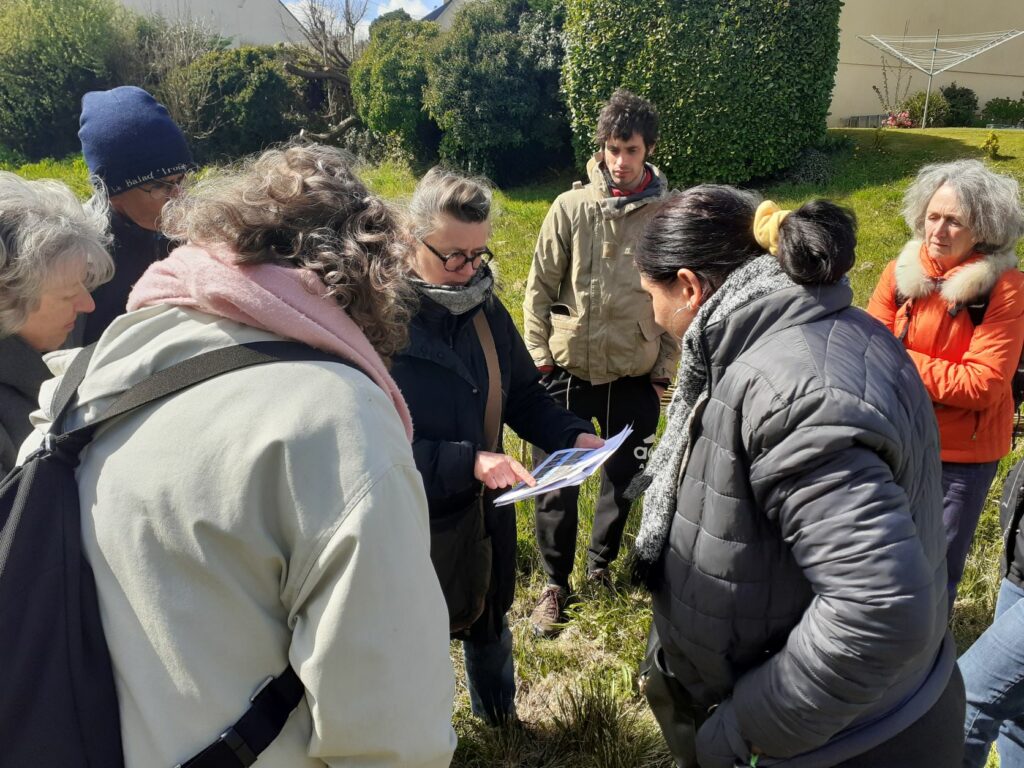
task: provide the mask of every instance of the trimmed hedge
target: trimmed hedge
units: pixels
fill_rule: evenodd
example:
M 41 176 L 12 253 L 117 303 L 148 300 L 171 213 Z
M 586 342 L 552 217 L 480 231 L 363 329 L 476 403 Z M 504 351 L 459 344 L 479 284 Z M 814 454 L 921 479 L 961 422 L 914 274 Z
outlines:
M 442 160 L 451 165 L 488 175 L 501 184 L 520 181 L 548 167 L 563 167 L 570 158 L 569 129 L 559 91 L 559 71 L 563 55 L 556 9 L 541 7 L 534 11 L 529 0 L 479 0 L 465 5 L 457 14 L 451 29 L 442 36 L 430 59 L 424 102 L 430 115 L 444 133 L 439 149 Z
M 684 3 L 667 0 L 628 4 L 617 0 L 567 0 L 566 59 L 563 76 L 577 158 L 581 165 L 594 150 L 593 135 L 599 110 L 616 87 L 624 86 L 651 100 L 661 111 L 661 137 L 654 160 L 677 185 L 711 181 L 738 183 L 770 174 L 792 164 L 802 150 L 824 137 L 839 48 L 838 23 L 842 0 L 690 0 Z
M 423 92 L 427 84 L 427 61 L 432 46 L 440 34 L 440 28 L 435 23 L 413 20 L 403 11 L 396 11 L 371 23 L 369 44 L 350 69 L 352 92 L 357 114 L 369 129 L 384 136 L 394 136 L 402 149 L 410 155 L 428 161 L 437 155 L 440 132 L 423 108 Z

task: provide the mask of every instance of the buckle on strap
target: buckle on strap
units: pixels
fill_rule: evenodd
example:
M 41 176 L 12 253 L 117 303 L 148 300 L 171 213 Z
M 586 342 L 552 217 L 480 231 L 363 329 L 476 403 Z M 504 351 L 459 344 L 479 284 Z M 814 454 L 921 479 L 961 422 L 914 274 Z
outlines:
M 233 727 L 220 734 L 218 741 L 223 743 L 231 750 L 242 765 L 247 768 L 255 763 L 257 759 L 257 753 L 256 755 L 246 742 Z

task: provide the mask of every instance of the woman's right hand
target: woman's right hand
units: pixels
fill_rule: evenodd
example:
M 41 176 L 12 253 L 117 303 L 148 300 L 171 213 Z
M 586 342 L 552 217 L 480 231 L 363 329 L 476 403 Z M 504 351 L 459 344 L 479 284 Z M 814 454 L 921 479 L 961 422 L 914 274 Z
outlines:
M 504 454 L 482 451 L 477 451 L 474 463 L 474 476 L 492 490 L 509 487 L 521 481 L 532 487 L 536 485 L 536 481 L 520 462 Z

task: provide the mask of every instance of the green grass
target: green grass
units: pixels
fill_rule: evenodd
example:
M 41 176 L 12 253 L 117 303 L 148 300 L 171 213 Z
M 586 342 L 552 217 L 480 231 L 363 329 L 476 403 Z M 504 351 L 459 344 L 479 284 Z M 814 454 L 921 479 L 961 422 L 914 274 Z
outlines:
M 519 579 L 517 597 L 510 616 L 513 629 L 521 727 L 494 730 L 481 725 L 471 716 L 463 678 L 461 648 L 453 643 L 452 656 L 460 681 L 454 722 L 460 741 L 453 766 L 508 766 L 624 768 L 672 765 L 655 725 L 635 687 L 635 671 L 643 655 L 650 616 L 649 602 L 642 591 L 628 586 L 619 562 L 612 567 L 616 595 L 581 587 L 581 601 L 573 610 L 574 619 L 557 640 L 537 640 L 528 632 L 528 616 L 544 582 L 534 539 L 532 503 L 517 505 Z M 833 157 L 831 182 L 822 186 L 775 183 L 761 186 L 759 191 L 788 208 L 814 197 L 825 197 L 854 209 L 859 221 L 858 260 L 850 275 L 857 303 L 864 306 L 886 262 L 895 257 L 909 235 L 899 213 L 902 195 L 919 167 L 925 163 L 985 155 L 980 148 L 990 132 L 982 129 L 886 130 L 878 147 L 875 131 L 850 129 L 832 132 L 850 137 L 854 147 Z M 521 302 L 537 233 L 552 199 L 571 184 L 572 175 L 497 192 L 497 214 L 491 246 L 498 258 L 502 296 L 510 312 L 521 323 Z M 991 620 L 998 583 L 997 570 L 1001 544 L 995 504 L 1006 470 L 1019 451 L 1004 461 L 979 527 L 952 622 L 959 649 L 968 647 Z M 400 202 L 410 196 L 415 180 L 406 168 L 393 164 L 363 169 L 363 176 L 376 193 Z M 85 170 L 80 158 L 61 162 L 47 161 L 16 169 L 30 178 L 53 177 L 69 181 L 83 197 L 88 191 Z M 989 165 L 1024 182 L 1024 131 L 998 131 L 1002 155 Z M 592 478 L 583 487 L 575 575 L 581 580 L 597 484 Z M 528 450 L 516 436 L 508 435 L 506 451 L 528 461 Z M 639 522 L 635 512 L 627 528 L 625 548 L 631 544 Z

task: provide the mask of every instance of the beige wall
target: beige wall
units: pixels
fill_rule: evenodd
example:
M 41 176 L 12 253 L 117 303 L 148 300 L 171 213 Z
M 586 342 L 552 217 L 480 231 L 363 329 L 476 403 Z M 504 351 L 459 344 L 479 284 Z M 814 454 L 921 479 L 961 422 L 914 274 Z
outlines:
M 273 44 L 283 42 L 297 42 L 302 39 L 300 29 L 294 17 L 278 0 L 122 0 L 124 5 L 143 14 L 158 14 L 170 19 L 184 17 L 206 19 L 221 34 L 232 39 L 235 44 Z
M 840 43 L 839 62 L 829 119 L 829 126 L 838 126 L 843 118 L 855 115 L 877 114 L 883 111 L 871 85 L 882 87 L 881 51 L 858 39 L 857 35 L 902 36 L 905 24 L 909 21 L 908 36 L 934 36 L 938 28 L 941 35 L 993 32 L 1013 29 L 1024 30 L 1024 3 L 1019 0 L 846 0 L 840 19 Z M 980 109 L 987 100 L 996 97 L 1020 98 L 1024 87 L 1024 34 L 937 76 L 933 79 L 933 91 L 954 81 L 976 91 Z M 903 72 L 912 74 L 910 94 L 926 89 L 928 77 L 923 73 L 906 65 Z M 890 72 L 890 93 L 894 92 L 893 71 L 896 59 L 886 56 L 886 62 Z

